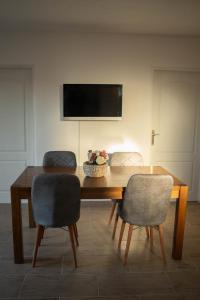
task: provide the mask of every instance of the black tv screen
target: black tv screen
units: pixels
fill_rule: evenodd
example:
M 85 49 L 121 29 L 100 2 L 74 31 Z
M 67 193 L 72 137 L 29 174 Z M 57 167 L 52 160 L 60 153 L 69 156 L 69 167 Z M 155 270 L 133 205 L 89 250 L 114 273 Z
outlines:
M 97 119 L 102 120 L 112 120 L 121 119 L 122 115 L 122 85 L 118 84 L 63 84 L 63 118 L 66 120 L 85 120 L 83 119 L 93 120 Z

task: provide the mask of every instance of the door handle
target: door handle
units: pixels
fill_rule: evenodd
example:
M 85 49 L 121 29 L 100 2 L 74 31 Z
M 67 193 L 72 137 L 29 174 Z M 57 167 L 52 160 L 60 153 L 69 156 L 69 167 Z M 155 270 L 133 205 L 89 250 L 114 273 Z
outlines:
M 155 130 L 152 130 L 152 135 L 151 144 L 154 145 L 155 141 L 155 136 L 159 135 L 159 133 L 156 133 Z

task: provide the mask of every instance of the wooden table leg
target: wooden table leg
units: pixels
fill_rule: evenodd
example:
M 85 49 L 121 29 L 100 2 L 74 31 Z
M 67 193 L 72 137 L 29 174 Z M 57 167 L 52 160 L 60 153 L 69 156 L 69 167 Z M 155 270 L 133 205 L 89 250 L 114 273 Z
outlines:
M 21 200 L 16 190 L 17 189 L 11 188 L 11 200 L 12 216 L 12 220 L 13 238 L 14 258 L 15 263 L 22 263 L 24 262 L 23 245 L 22 224 L 21 207 Z
M 174 233 L 173 242 L 172 257 L 177 260 L 180 260 L 182 257 L 182 253 L 184 234 L 185 223 L 186 209 L 188 197 L 188 186 L 181 186 L 180 189 L 179 195 L 179 199 L 176 200 L 176 210 L 175 214 Z
M 36 226 L 33 216 L 32 206 L 31 197 L 31 195 L 28 200 L 28 208 L 29 222 L 29 228 L 35 228 Z

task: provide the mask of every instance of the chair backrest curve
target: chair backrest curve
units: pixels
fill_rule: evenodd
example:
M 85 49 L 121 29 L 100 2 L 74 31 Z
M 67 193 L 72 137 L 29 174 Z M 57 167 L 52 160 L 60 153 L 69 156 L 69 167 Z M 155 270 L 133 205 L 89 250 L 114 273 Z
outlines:
M 67 226 L 73 224 L 77 222 L 80 216 L 80 182 L 77 176 L 68 174 L 40 174 L 33 179 L 32 188 L 32 202 L 34 218 L 37 224 L 42 225 L 46 227 L 58 227 Z
M 110 161 L 110 166 L 139 166 L 143 165 L 143 159 L 141 154 L 137 152 L 115 152 L 113 153 L 112 153 Z
M 144 226 L 158 225 L 164 222 L 167 212 L 169 206 L 169 202 L 173 185 L 173 178 L 169 175 L 140 174 L 136 174 L 131 176 L 127 185 L 125 193 L 124 200 L 120 209 L 119 209 L 121 217 L 126 221 L 132 224 Z
M 43 160 L 43 166 L 48 167 L 76 167 L 77 165 L 76 158 L 75 154 L 71 151 L 49 151 L 45 153 Z

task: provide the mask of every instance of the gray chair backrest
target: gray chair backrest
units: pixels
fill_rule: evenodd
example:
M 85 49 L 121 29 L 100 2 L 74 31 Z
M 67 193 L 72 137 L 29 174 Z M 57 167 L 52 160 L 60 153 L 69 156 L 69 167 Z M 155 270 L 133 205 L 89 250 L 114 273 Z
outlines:
M 119 213 L 122 218 L 127 222 L 133 224 L 143 226 L 149 226 L 158 225 L 163 223 L 166 217 L 170 198 L 173 185 L 173 178 L 169 175 L 140 174 L 135 174 L 137 175 L 132 175 L 128 182 L 124 197 L 124 200 L 119 208 Z
M 43 166 L 48 167 L 75 167 L 77 166 L 76 157 L 74 153 L 70 151 L 48 151 L 50 152 L 46 152 L 43 159 Z
M 80 216 L 80 182 L 77 176 L 68 174 L 40 174 L 33 179 L 32 188 L 32 200 L 33 212 L 36 223 L 42 225 L 46 227 L 60 227 L 67 226 L 73 224 L 77 222 Z
M 110 166 L 139 166 L 143 165 L 143 159 L 141 154 L 137 152 L 113 152 L 110 161 Z

